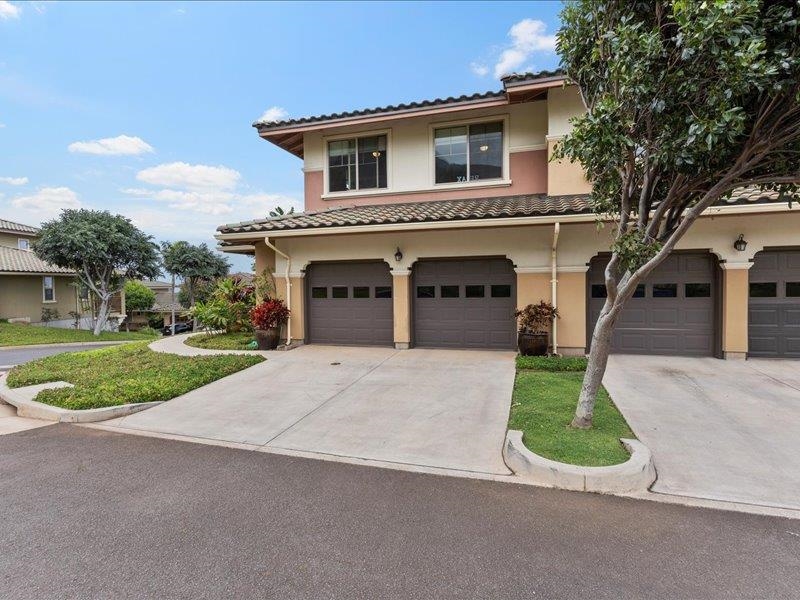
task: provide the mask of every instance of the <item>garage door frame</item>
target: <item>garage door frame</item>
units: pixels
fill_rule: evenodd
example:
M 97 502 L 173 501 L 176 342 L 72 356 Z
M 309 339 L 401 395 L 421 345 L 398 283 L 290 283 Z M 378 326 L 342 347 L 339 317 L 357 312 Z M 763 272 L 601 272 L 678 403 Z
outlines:
M 707 255 L 712 264 L 712 286 L 711 291 L 713 302 L 713 313 L 712 317 L 713 327 L 713 346 L 711 356 L 721 359 L 723 355 L 722 348 L 722 301 L 723 297 L 722 280 L 722 270 L 718 256 L 709 249 L 689 249 L 687 250 L 673 250 L 669 255 Z M 586 280 L 586 342 L 587 354 L 590 350 L 595 323 L 592 318 L 592 299 L 591 295 L 592 275 L 592 265 L 593 261 L 609 260 L 612 253 L 605 252 L 596 254 L 587 264 Z M 683 355 L 683 356 L 694 357 L 699 355 Z
M 394 347 L 394 312 L 393 307 L 395 291 L 391 274 L 391 267 L 384 259 L 360 259 L 356 260 L 314 261 L 305 266 L 305 289 L 302 295 L 303 299 L 304 329 L 304 343 L 308 344 L 337 345 Z M 387 285 L 391 287 L 391 298 L 387 299 L 392 322 L 390 339 L 385 343 L 372 344 L 347 341 L 316 341 L 312 339 L 311 331 L 312 325 L 312 288 L 314 268 L 327 265 L 360 265 L 371 264 L 384 266 L 388 275 Z M 352 283 L 346 284 L 349 289 L 353 287 Z M 348 300 L 355 300 L 351 296 Z
M 482 346 L 457 346 L 426 344 L 420 345 L 417 335 L 417 303 L 416 292 L 418 277 L 418 265 L 422 263 L 465 262 L 476 262 L 489 260 L 506 262 L 509 267 L 511 277 L 509 281 L 511 288 L 510 302 L 512 310 L 516 310 L 517 296 L 517 279 L 513 262 L 506 256 L 492 255 L 494 256 L 446 257 L 429 257 L 419 258 L 411 267 L 409 296 L 409 310 L 411 347 L 467 349 L 503 349 L 512 350 L 517 348 L 516 322 L 511 314 L 509 318 L 510 323 L 509 332 L 513 339 L 508 346 L 502 348 Z M 441 284 L 437 281 L 437 290 Z

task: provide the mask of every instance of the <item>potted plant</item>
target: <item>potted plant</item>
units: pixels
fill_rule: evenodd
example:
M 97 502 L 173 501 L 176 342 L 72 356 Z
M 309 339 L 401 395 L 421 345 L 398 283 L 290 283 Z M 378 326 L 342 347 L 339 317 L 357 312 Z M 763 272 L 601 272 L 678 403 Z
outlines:
M 551 304 L 543 300 L 536 304 L 530 304 L 522 309 L 515 312 L 519 327 L 518 336 L 518 348 L 521 355 L 543 356 L 547 354 L 549 343 L 548 345 L 549 330 L 553 319 L 559 317 L 557 309 Z
M 280 337 L 280 326 L 287 321 L 290 315 L 290 311 L 280 299 L 268 299 L 255 306 L 249 313 L 251 323 L 255 331 L 255 335 L 259 350 L 274 350 L 278 345 Z

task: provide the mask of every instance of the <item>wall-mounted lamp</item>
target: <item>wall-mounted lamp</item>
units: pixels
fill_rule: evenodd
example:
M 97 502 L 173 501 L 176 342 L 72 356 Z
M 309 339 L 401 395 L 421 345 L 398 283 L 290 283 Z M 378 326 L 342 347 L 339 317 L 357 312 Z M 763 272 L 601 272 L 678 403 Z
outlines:
M 483 152 L 484 152 L 488 151 L 489 147 L 488 145 L 481 145 L 480 147 L 480 151 Z
M 381 156 L 381 152 L 379 151 L 373 151 L 372 154 L 373 157 L 378 158 Z
M 746 250 L 747 244 L 748 242 L 744 240 L 743 234 L 740 234 L 738 238 L 733 245 L 737 251 L 742 252 Z
M 399 262 L 402 260 L 403 256 L 402 252 L 401 251 L 398 247 L 394 255 L 396 261 Z

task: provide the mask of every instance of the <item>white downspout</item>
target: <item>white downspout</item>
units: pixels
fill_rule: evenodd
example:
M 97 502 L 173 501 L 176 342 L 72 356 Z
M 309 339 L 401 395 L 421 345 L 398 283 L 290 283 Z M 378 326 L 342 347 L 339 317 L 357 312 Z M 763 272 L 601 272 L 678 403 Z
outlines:
M 264 238 L 265 245 L 286 260 L 285 280 L 286 284 L 286 303 L 287 307 L 291 308 L 291 291 L 290 272 L 291 260 L 290 256 L 284 253 L 271 243 L 268 237 Z M 287 346 L 291 344 L 291 317 L 287 322 L 287 338 L 286 342 Z
M 552 305 L 557 308 L 558 304 L 557 299 L 557 248 L 560 229 L 560 222 L 554 223 L 554 231 L 551 256 L 551 291 Z M 552 329 L 552 351 L 554 355 L 558 355 L 557 318 L 553 318 Z

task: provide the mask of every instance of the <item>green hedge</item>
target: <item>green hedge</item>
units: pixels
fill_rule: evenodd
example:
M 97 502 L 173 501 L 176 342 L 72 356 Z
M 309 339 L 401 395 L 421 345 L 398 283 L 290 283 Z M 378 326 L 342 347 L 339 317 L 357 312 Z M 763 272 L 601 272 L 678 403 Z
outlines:
M 587 364 L 587 359 L 584 357 L 568 357 L 546 356 L 518 356 L 516 360 L 516 365 L 518 370 L 529 370 L 555 372 L 580 372 L 585 371 Z

